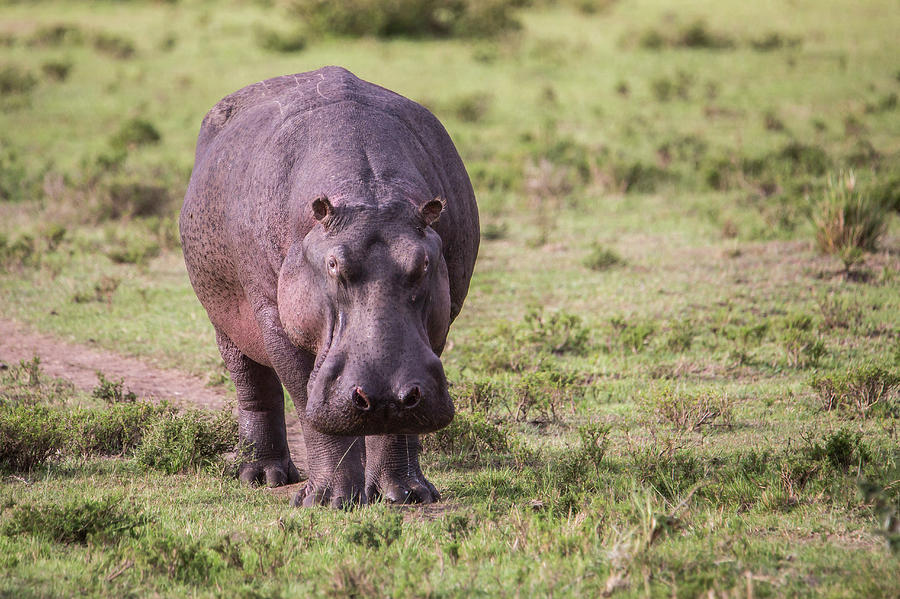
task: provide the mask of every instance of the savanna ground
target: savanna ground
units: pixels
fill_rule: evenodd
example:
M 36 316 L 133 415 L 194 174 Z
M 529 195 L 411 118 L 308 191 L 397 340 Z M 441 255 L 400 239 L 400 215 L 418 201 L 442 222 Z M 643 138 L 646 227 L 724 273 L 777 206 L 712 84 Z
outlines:
M 900 585 L 900 459 L 898 381 L 900 365 L 900 105 L 900 14 L 894 1 L 666 2 L 661 0 L 395 3 L 440 10 L 385 20 L 382 3 L 293 1 L 48 2 L 0 2 L 0 307 L 18 326 L 201 378 L 231 394 L 208 321 L 189 287 L 178 245 L 176 221 L 201 116 L 223 95 L 266 77 L 338 64 L 430 107 L 452 134 L 473 180 L 482 216 L 482 248 L 469 296 L 443 358 L 459 414 L 450 428 L 425 438 L 424 468 L 444 498 L 431 507 L 372 506 L 346 511 L 292 509 L 285 494 L 243 487 L 231 477 L 236 427 L 229 411 L 190 411 L 132 396 L 115 377 L 100 376 L 92 392 L 51 376 L 31 357 L 0 369 L 0 596 L 533 596 L 898 596 Z

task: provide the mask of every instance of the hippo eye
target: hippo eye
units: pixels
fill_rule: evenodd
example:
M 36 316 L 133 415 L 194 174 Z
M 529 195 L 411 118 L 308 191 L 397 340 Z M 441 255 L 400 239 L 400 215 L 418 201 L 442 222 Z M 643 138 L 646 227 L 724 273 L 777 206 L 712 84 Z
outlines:
M 423 274 L 428 272 L 429 265 L 429 260 L 428 256 L 425 256 L 422 270 Z
M 327 260 L 327 268 L 331 274 L 336 275 L 337 273 L 337 262 L 334 256 L 330 256 Z

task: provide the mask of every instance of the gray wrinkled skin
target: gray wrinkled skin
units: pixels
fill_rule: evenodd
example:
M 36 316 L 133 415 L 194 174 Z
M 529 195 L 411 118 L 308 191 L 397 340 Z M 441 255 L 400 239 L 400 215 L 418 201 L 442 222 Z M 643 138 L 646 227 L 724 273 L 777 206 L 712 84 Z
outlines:
M 252 447 L 253 457 L 239 469 L 241 480 L 275 486 L 300 480 L 287 447 L 281 383 L 289 392 L 302 422 L 308 457 L 310 481 L 294 501 L 304 506 L 364 503 L 380 496 L 395 502 L 432 502 L 439 494 L 419 469 L 419 435 L 448 425 L 454 413 L 440 359 L 450 324 L 461 310 L 480 243 L 477 206 L 467 173 L 445 129 L 424 107 L 333 66 L 317 71 L 275 78 L 251 85 L 221 100 L 203 119 L 194 167 L 180 219 L 184 257 L 192 284 L 215 329 L 218 346 L 237 389 L 240 438 Z

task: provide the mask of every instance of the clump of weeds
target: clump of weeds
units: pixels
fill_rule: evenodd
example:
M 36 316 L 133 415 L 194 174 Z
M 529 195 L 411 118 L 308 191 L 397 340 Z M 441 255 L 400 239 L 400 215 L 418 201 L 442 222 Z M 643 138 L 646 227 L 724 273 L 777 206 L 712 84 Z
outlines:
M 261 26 L 255 29 L 255 37 L 257 45 L 265 50 L 281 53 L 291 53 L 303 51 L 307 44 L 306 33 L 299 29 L 288 31 L 283 31 Z
M 714 389 L 707 389 L 691 391 L 667 385 L 652 392 L 644 398 L 645 409 L 655 416 L 659 421 L 669 423 L 682 430 L 689 431 L 698 431 L 707 426 L 733 426 L 733 416 L 731 403 L 725 393 Z
M 124 387 L 124 380 L 115 381 L 107 379 L 101 371 L 97 371 L 98 385 L 92 390 L 92 397 L 102 400 L 108 404 L 123 403 L 134 403 L 137 399 L 136 394 L 129 390 L 127 392 Z
M 900 374 L 880 365 L 867 363 L 845 372 L 837 372 L 829 374 L 819 374 L 810 378 L 809 384 L 815 392 L 820 404 L 825 411 L 852 411 L 862 418 L 866 418 L 877 405 L 882 406 L 892 398 L 900 387 Z
M 625 260 L 613 249 L 599 243 L 595 243 L 592 247 L 590 253 L 583 259 L 583 264 L 591 270 L 600 271 L 607 270 L 625 264 Z
M 65 431 L 61 414 L 57 411 L 41 406 L 22 404 L 2 404 L 0 408 L 0 470 L 11 472 L 28 472 L 42 465 L 58 454 L 65 438 Z
M 838 256 L 844 264 L 846 274 L 861 259 L 864 252 L 874 251 L 887 226 L 887 211 L 881 202 L 873 201 L 871 197 L 860 192 L 857 188 L 855 175 L 851 172 L 843 172 L 836 176 L 829 177 L 825 191 L 815 211 L 813 218 L 816 228 L 816 243 L 821 252 Z
M 89 290 L 77 291 L 72 297 L 72 301 L 76 303 L 101 302 L 106 303 L 109 307 L 112 303 L 112 300 L 121 282 L 121 278 L 106 275 L 102 275 Z
M 813 330 L 813 320 L 810 315 L 803 313 L 797 313 L 784 318 L 777 337 L 784 350 L 789 366 L 797 368 L 805 368 L 816 367 L 827 352 L 824 342 Z
M 135 452 L 135 458 L 138 465 L 147 470 L 156 470 L 171 474 L 223 467 L 221 455 L 234 449 L 238 444 L 238 432 L 237 423 L 230 411 L 223 411 L 208 413 L 197 410 L 192 410 L 179 414 L 174 412 L 165 414 L 145 430 L 142 440 Z
M 643 320 L 629 321 L 622 317 L 614 317 L 610 319 L 611 336 L 615 343 L 632 353 L 640 353 L 648 346 L 651 338 L 656 332 L 658 328 L 656 322 L 652 320 Z
M 62 504 L 46 504 L 20 505 L 16 507 L 2 529 L 3 534 L 10 536 L 23 534 L 48 539 L 57 543 L 66 544 L 74 543 L 83 545 L 99 543 L 114 543 L 122 537 L 136 537 L 139 530 L 151 523 L 151 519 L 141 512 L 137 511 L 120 497 L 109 497 L 105 499 L 75 499 Z
M 422 437 L 423 451 L 440 454 L 456 463 L 469 463 L 473 460 L 505 454 L 510 451 L 509 433 L 503 428 L 488 421 L 484 414 L 458 412 L 448 427 Z

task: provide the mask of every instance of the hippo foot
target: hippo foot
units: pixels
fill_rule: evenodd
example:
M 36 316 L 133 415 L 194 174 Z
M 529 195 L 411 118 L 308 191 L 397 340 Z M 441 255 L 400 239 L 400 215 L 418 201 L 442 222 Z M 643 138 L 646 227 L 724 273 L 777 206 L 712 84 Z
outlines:
M 367 503 L 366 498 L 361 489 L 352 485 L 340 486 L 319 486 L 310 481 L 296 494 L 291 503 L 295 507 L 305 507 L 326 506 L 339 509 L 348 508 Z
M 433 503 L 439 500 L 440 496 L 434 485 L 419 472 L 401 476 L 384 473 L 378 477 L 367 482 L 366 493 L 368 501 L 372 502 L 379 498 L 394 504 L 426 504 Z
M 289 457 L 284 458 L 261 459 L 242 464 L 239 468 L 238 474 L 241 481 L 254 486 L 265 484 L 269 487 L 276 487 L 299 482 L 301 478 L 300 473 Z

